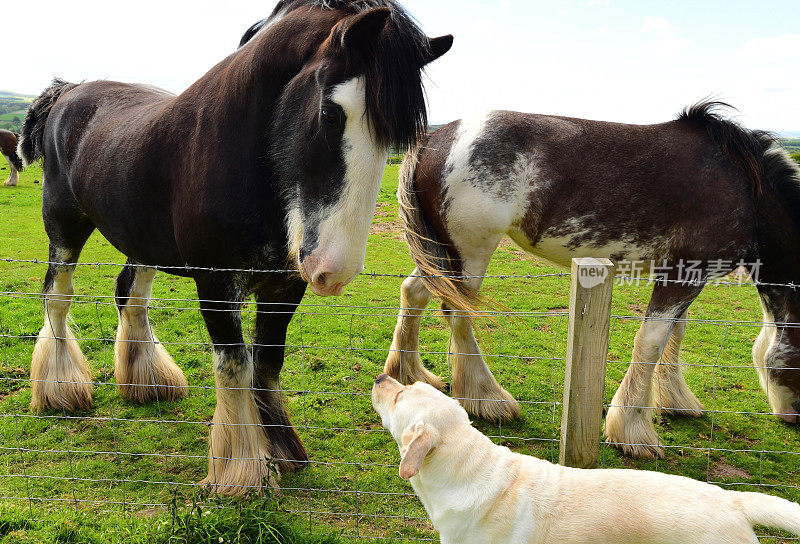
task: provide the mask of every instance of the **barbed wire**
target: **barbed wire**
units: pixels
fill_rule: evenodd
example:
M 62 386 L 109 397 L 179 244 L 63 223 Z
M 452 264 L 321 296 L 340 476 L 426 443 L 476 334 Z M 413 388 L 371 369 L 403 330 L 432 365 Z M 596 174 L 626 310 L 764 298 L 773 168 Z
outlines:
M 328 523 L 339 527 L 344 539 L 437 541 L 426 516 L 409 485 L 397 482 L 397 464 L 379 459 L 396 459 L 396 447 L 387 430 L 366 424 L 358 408 L 368 405 L 370 392 L 357 386 L 372 379 L 355 368 L 358 360 L 376 363 L 390 352 L 434 358 L 452 379 L 451 358 L 470 355 L 448 343 L 444 349 L 394 350 L 384 347 L 356 342 L 362 332 L 355 320 L 394 317 L 401 307 L 377 305 L 319 304 L 308 300 L 297 306 L 296 340 L 273 344 L 247 343 L 251 346 L 286 349 L 295 374 L 283 389 L 219 387 L 208 381 L 211 375 L 205 353 L 214 346 L 206 337 L 197 305 L 207 301 L 184 297 L 152 299 L 130 307 L 148 308 L 152 316 L 166 310 L 194 315 L 201 340 L 172 334 L 158 343 L 181 352 L 203 352 L 199 375 L 186 386 L 190 398 L 201 400 L 186 413 L 179 403 L 158 403 L 137 417 L 125 403 L 107 398 L 96 409 L 73 414 L 65 412 L 31 413 L 26 405 L 32 380 L 23 361 L 12 362 L 12 357 L 29 356 L 34 334 L 13 334 L 11 324 L 0 321 L 0 438 L 0 466 L 6 465 L 0 480 L 0 501 L 27 503 L 32 517 L 41 503 L 82 509 L 113 506 L 125 511 L 166 506 L 160 498 L 176 489 L 200 489 L 196 476 L 209 456 L 183 449 L 180 426 L 196 426 L 206 434 L 211 423 L 210 411 L 216 391 L 244 389 L 268 393 L 280 392 L 297 401 L 295 429 L 304 436 L 313 436 L 316 444 L 338 438 L 336 450 L 308 459 L 308 471 L 285 482 L 286 512 L 307 518 L 310 527 Z M 636 362 L 641 365 L 690 368 L 703 372 L 708 396 L 715 404 L 703 409 L 705 438 L 683 443 L 664 428 L 662 416 L 657 416 L 659 444 L 601 442 L 604 449 L 621 446 L 659 446 L 671 454 L 706 456 L 705 481 L 728 488 L 751 488 L 800 497 L 796 482 L 776 479 L 771 465 L 800 458 L 789 440 L 772 443 L 766 428 L 773 411 L 717 405 L 719 374 L 756 365 L 731 363 L 729 331 L 770 325 L 793 329 L 798 323 L 628 315 L 612 312 L 612 338 L 627 333 L 626 327 L 650 321 L 666 321 L 720 332 L 718 343 L 704 338 L 703 359 L 691 362 Z M 491 332 L 498 340 L 483 358 L 493 361 L 494 376 L 503 387 L 520 384 L 545 390 L 544 395 L 518 398 L 526 418 L 525 423 L 478 423 L 486 435 L 496 442 L 555 459 L 559 440 L 567 309 L 535 311 L 494 311 L 485 313 L 496 321 Z M 5 290 L 0 293 L 0 301 L 15 300 L 23 309 L 43 298 L 96 308 L 93 335 L 86 326 L 76 329 L 75 341 L 100 345 L 92 350 L 102 353 L 102 370 L 94 363 L 91 382 L 65 380 L 60 383 L 90 383 L 94 389 L 112 391 L 121 385 L 158 388 L 164 386 L 121 383 L 112 378 L 109 349 L 116 339 L 104 327 L 115 308 L 114 296 L 91 293 L 67 297 Z M 312 378 L 314 354 L 329 354 L 345 372 L 331 383 Z M 761 439 L 732 440 L 726 418 L 744 418 L 750 431 L 764 417 Z M 314 317 L 341 317 L 340 345 L 313 326 Z M 735 464 L 747 460 L 737 482 L 715 476 L 714 467 L 721 462 Z M 518 366 L 524 364 L 550 366 L 550 378 L 538 385 Z M 484 276 L 503 280 L 569 278 L 570 273 Z M 342 415 L 323 424 L 314 424 L 314 401 Z M 520 335 L 529 335 L 532 330 L 543 340 L 528 352 L 518 352 Z M 36 441 L 36 428 L 61 437 L 61 443 Z M 269 312 L 279 302 L 263 306 L 262 311 L 245 302 L 244 314 L 293 312 Z M 102 474 L 93 462 L 113 459 L 117 467 Z M 614 371 L 631 363 L 610 356 L 605 364 Z M 659 405 L 628 403 L 624 408 L 658 411 Z M 100 429 L 114 438 L 95 442 L 89 431 Z M 150 471 L 157 462 L 159 472 L 137 472 L 134 464 L 147 462 Z M 129 496 L 124 490 L 132 485 L 153 491 Z M 407 275 L 363 273 L 370 278 L 402 278 Z M 371 471 L 395 477 L 377 485 Z M 677 471 L 665 461 L 655 460 L 656 470 Z M 2 259 L 5 263 L 52 264 L 43 261 Z M 148 438 L 140 445 L 127 434 L 144 433 Z M 204 271 L 264 273 L 237 269 L 197 269 Z M 379 458 L 369 453 L 376 443 L 386 451 Z M 770 360 L 755 367 L 768 371 L 776 368 Z M 607 452 L 600 458 L 608 465 L 617 455 Z M 114 263 L 82 263 L 86 266 L 126 266 Z M 536 420 L 535 434 L 525 429 L 531 420 Z M 432 320 L 436 310 L 426 309 L 423 313 Z M 616 407 L 606 396 L 605 409 Z M 49 465 L 60 467 L 58 472 L 47 472 Z M 461 396 L 461 400 L 494 400 Z M 613 395 L 614 377 L 607 382 Z M 758 471 L 748 465 L 757 461 Z M 226 423 L 232 427 L 252 425 Z
M 150 269 L 169 273 L 188 272 L 231 273 L 254 275 L 261 274 L 299 275 L 299 270 L 295 268 L 271 269 L 197 266 L 199 265 L 152 265 L 136 263 L 96 262 L 70 262 L 33 259 L 0 258 L 0 262 L 10 263 L 42 265 L 63 267 L 67 266 L 88 267 L 107 267 L 122 268 L 126 267 Z M 710 285 L 732 287 L 776 287 L 797 290 L 800 286 L 794 282 L 784 283 L 766 282 L 750 279 L 739 281 L 724 281 L 710 277 L 695 279 L 681 279 L 644 275 L 633 276 L 618 274 L 613 277 L 618 282 L 628 284 L 677 284 L 692 287 L 700 287 Z M 513 274 L 487 274 L 481 275 L 459 274 L 405 274 L 362 271 L 356 277 L 405 279 L 405 278 L 466 280 L 475 279 L 522 279 L 529 280 L 571 277 L 569 272 Z

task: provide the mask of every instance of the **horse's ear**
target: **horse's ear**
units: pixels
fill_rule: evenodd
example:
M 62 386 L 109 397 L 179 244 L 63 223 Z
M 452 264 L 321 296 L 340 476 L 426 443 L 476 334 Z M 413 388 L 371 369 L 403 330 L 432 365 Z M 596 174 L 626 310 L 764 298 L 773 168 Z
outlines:
M 399 474 L 402 479 L 407 480 L 418 474 L 421 467 L 428 453 L 435 447 L 438 435 L 434 429 L 422 422 L 416 424 L 409 427 L 403 432 L 401 453 L 402 457 L 399 468 Z
M 375 8 L 363 12 L 350 18 L 341 34 L 341 40 L 340 44 L 343 50 L 353 51 L 357 51 L 361 53 L 369 53 L 374 47 L 387 24 L 392 11 L 389 8 Z
M 423 65 L 426 65 L 442 56 L 450 50 L 453 44 L 454 38 L 452 35 L 446 35 L 431 39 L 429 41 L 430 52 L 425 59 Z

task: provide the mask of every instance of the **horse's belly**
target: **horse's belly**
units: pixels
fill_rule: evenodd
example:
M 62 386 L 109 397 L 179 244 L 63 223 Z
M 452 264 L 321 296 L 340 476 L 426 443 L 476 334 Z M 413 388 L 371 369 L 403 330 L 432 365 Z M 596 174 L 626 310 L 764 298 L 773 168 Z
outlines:
M 588 257 L 601 258 L 607 258 L 618 263 L 624 261 L 640 264 L 640 268 L 643 272 L 650 268 L 650 262 L 653 258 L 652 244 L 639 244 L 627 241 L 610 239 L 611 240 L 581 239 L 572 235 L 564 236 L 545 236 L 533 245 L 521 230 L 515 232 L 509 232 L 510 237 L 524 250 L 553 263 L 563 267 L 570 268 L 572 258 Z

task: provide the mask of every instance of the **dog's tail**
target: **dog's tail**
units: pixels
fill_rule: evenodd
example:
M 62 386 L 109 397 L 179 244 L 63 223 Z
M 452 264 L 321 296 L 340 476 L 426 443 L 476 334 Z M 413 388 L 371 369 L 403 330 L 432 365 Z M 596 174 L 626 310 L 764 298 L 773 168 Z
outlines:
M 800 536 L 800 505 L 778 497 L 754 492 L 736 492 L 736 499 L 739 503 L 742 511 L 750 523 L 784 530 Z
M 50 86 L 43 91 L 41 95 L 34 100 L 28 110 L 24 121 L 21 135 L 19 139 L 17 153 L 26 166 L 43 157 L 43 146 L 45 125 L 51 110 L 62 94 L 76 87 L 76 84 L 55 78 Z

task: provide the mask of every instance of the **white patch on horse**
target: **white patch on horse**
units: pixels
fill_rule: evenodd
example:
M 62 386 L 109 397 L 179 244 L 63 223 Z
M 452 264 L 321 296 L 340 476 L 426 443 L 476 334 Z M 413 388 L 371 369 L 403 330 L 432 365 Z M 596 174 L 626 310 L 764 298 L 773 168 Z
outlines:
M 303 223 L 301 210 L 296 204 L 291 206 L 287 214 L 288 248 L 290 258 L 296 262 L 299 267 L 299 257 L 303 236 Z
M 318 246 L 311 256 L 327 264 L 327 269 L 331 271 L 327 284 L 335 288 L 333 294 L 350 281 L 363 270 L 366 251 L 366 245 L 383 174 L 388 156 L 388 149 L 380 145 L 375 140 L 366 113 L 366 82 L 364 77 L 357 77 L 335 86 L 329 98 L 343 108 L 346 118 L 342 144 L 345 172 L 341 194 L 334 207 L 322 210 L 318 223 Z M 306 218 L 307 222 L 317 218 Z
M 769 376 L 769 369 L 784 366 L 781 350 L 782 344 L 785 348 L 794 349 L 779 341 L 775 317 L 762 297 L 761 301 L 764 318 L 763 326 L 752 348 L 753 363 L 756 368 L 761 386 L 768 398 L 771 408 L 776 415 L 792 423 L 796 422 L 797 412 L 791 404 L 796 401 L 796 394 L 788 387 L 777 383 Z
M 624 237 L 601 244 L 593 242 L 596 238 L 594 228 L 598 223 L 598 219 L 590 215 L 570 219 L 562 224 L 549 228 L 535 246 L 531 246 L 524 237 L 524 233 L 520 233 L 520 239 L 512 237 L 522 248 L 560 266 L 569 267 L 572 257 L 581 257 L 608 258 L 623 256 L 625 260 L 642 265 L 636 270 L 644 274 L 649 273 L 651 257 L 651 245 L 642 246 L 632 241 L 626 241 Z M 574 240 L 581 240 L 581 244 L 575 245 Z
M 19 135 L 16 153 L 20 158 L 23 164 L 23 168 L 27 168 L 30 164 L 26 158 L 23 152 L 23 144 L 26 140 L 24 136 L 24 132 Z
M 449 172 L 444 180 L 446 218 L 448 232 L 464 258 L 468 261 L 473 247 L 482 254 L 503 234 L 515 232 L 513 225 L 520 223 L 526 213 L 530 191 L 540 174 L 535 158 L 520 152 L 508 173 L 499 174 L 484 166 L 477 164 L 472 160 L 476 142 L 483 134 L 495 114 L 490 112 L 474 118 L 462 120 L 445 166 L 445 172 Z
M 18 183 L 19 175 L 17 170 L 11 158 L 11 157 L 4 155 L 8 162 L 10 170 L 9 178 L 4 182 L 4 186 L 16 186 Z

